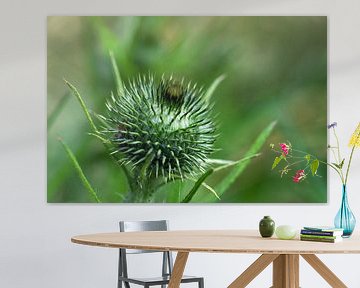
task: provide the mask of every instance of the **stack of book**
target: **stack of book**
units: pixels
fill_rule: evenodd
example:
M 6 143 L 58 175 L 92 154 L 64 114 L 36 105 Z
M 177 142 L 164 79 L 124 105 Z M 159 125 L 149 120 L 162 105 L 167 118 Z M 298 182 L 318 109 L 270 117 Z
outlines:
M 340 241 L 342 241 L 343 229 L 339 228 L 329 227 L 304 227 L 301 231 L 300 235 L 300 239 L 303 241 L 312 241 L 321 242 L 336 243 Z

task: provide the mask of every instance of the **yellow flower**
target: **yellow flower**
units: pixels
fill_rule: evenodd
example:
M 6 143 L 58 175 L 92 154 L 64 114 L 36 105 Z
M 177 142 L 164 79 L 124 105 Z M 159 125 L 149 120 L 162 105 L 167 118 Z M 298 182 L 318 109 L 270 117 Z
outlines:
M 356 147 L 360 147 L 360 121 L 357 127 L 351 137 L 349 144 L 349 146 L 354 147 L 354 146 Z

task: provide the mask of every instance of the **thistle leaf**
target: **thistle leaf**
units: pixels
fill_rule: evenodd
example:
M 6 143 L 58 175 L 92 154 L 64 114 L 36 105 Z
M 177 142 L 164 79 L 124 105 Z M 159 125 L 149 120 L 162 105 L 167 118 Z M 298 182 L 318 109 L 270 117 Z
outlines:
M 207 163 L 217 165 L 222 165 L 231 164 L 235 162 L 236 161 L 221 159 L 209 159 L 208 158 Z
M 217 194 L 221 197 L 226 191 L 235 181 L 242 173 L 249 164 L 252 158 L 248 159 L 244 158 L 246 160 L 240 162 L 236 164 L 227 176 L 215 187 L 215 191 L 217 191 Z M 245 155 L 245 157 L 250 157 L 258 152 L 262 147 L 270 135 L 274 128 L 277 122 L 275 121 L 267 126 L 259 135 L 255 141 Z M 206 197 L 208 201 L 212 200 L 208 197 Z
M 66 84 L 71 90 L 73 94 L 78 100 L 84 112 L 90 126 L 93 131 L 93 132 L 98 133 L 98 130 L 93 121 L 90 114 L 88 109 L 85 104 L 80 94 L 76 88 L 70 83 L 66 80 L 64 78 L 64 80 Z
M 50 130 L 52 126 L 61 112 L 67 102 L 70 97 L 69 98 L 70 93 L 68 92 L 63 95 L 58 103 L 55 108 L 49 116 L 47 120 L 47 129 Z
M 117 90 L 117 92 L 118 96 L 123 95 L 124 91 L 123 82 L 122 82 L 118 67 L 113 53 L 111 50 L 109 53 L 110 55 L 112 67 L 113 67 L 113 71 L 115 79 Z
M 94 112 L 95 111 L 90 111 L 90 112 L 92 116 L 96 117 L 97 120 L 107 129 L 108 129 L 112 128 L 110 124 L 107 121 L 106 123 L 106 118 L 103 116 Z
M 143 182 L 146 178 L 147 174 L 147 170 L 149 166 L 154 158 L 154 156 L 155 155 L 151 154 L 149 155 L 148 155 L 144 161 L 144 163 L 141 169 L 141 178 Z
M 75 156 L 71 150 L 65 142 L 64 143 L 62 139 L 59 139 L 59 140 L 67 154 L 72 164 L 76 171 L 84 186 L 87 190 L 89 193 L 91 197 L 93 197 L 96 202 L 99 203 L 101 202 L 97 195 L 95 191 L 92 187 L 90 183 L 84 174 L 82 169 L 77 160 Z
M 192 199 L 198 190 L 199 188 L 208 176 L 209 176 L 215 171 L 211 168 L 205 172 L 205 173 L 201 175 L 187 195 L 181 202 L 184 203 L 189 203 Z
M 209 102 L 212 96 L 212 95 L 220 83 L 225 79 L 225 75 L 221 75 L 215 79 L 206 92 L 204 96 L 205 101 Z
M 188 203 L 193 197 L 197 191 L 201 184 L 203 186 L 212 192 L 217 199 L 220 200 L 220 197 L 216 191 L 211 187 L 205 183 L 204 182 L 206 178 L 210 176 L 213 172 L 216 172 L 226 168 L 228 168 L 242 162 L 247 161 L 251 159 L 259 156 L 261 154 L 256 154 L 248 156 L 236 161 L 233 161 L 221 160 L 222 163 L 227 163 L 223 165 L 218 167 L 207 170 L 197 181 L 191 190 L 182 202 L 184 203 Z
M 221 200 L 219 196 L 217 194 L 215 190 L 210 186 L 204 182 L 203 181 L 202 186 L 203 186 L 208 190 L 219 200 Z
M 106 139 L 95 133 L 88 133 L 88 134 L 97 138 L 102 141 L 102 142 L 107 144 L 111 144 L 111 142 L 107 139 Z
M 231 163 L 225 164 L 221 166 L 214 168 L 214 172 L 220 171 L 220 170 L 231 167 L 232 166 L 236 165 L 242 162 L 250 160 L 257 157 L 261 155 L 261 153 L 257 153 L 257 154 L 247 156 L 243 158 L 236 161 L 231 161 Z

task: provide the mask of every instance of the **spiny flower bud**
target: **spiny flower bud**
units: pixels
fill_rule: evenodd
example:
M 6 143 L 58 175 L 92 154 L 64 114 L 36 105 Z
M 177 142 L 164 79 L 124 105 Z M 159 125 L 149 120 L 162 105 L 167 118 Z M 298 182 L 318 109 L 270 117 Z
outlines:
M 147 77 L 140 77 L 124 88 L 122 95 L 112 96 L 107 103 L 108 115 L 104 118 L 110 128 L 106 128 L 103 134 L 113 143 L 114 149 L 113 153 L 120 153 L 123 163 L 138 171 L 146 171 L 146 177 L 163 177 L 167 180 L 179 177 L 183 179 L 190 175 L 193 176 L 206 170 L 208 156 L 214 151 L 213 145 L 216 138 L 215 134 L 215 126 L 211 114 L 211 108 L 204 98 L 204 91 L 189 83 L 185 84 L 184 80 L 179 81 L 171 77 L 164 77 L 159 81 L 155 81 L 151 75 Z

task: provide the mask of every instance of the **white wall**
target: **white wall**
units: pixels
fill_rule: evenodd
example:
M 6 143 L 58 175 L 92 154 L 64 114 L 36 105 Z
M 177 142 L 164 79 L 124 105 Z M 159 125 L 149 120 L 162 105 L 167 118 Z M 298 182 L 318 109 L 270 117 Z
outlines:
M 345 146 L 359 118 L 360 98 L 360 2 L 342 0 L 292 1 L 222 0 L 212 4 L 207 1 L 182 0 L 132 1 L 128 3 L 118 0 L 88 1 L 39 1 L 2 0 L 0 11 L 0 198 L 0 287 L 16 288 L 116 287 L 116 250 L 78 246 L 70 243 L 70 237 L 75 234 L 117 230 L 118 219 L 154 219 L 167 218 L 172 222 L 172 229 L 220 229 L 255 228 L 263 215 L 271 214 L 278 223 L 289 223 L 300 227 L 305 223 L 331 223 L 340 203 L 340 184 L 335 174 L 331 174 L 328 205 L 189 205 L 185 206 L 159 205 L 48 205 L 46 201 L 46 15 L 120 15 L 159 14 L 228 15 L 329 15 L 329 121 L 338 121 L 341 126 L 339 132 Z M 251 255 L 192 254 L 186 272 L 206 276 L 206 287 L 213 288 L 225 287 L 257 256 Z M 320 256 L 351 288 L 360 287 L 360 279 L 357 274 L 360 255 Z M 349 185 L 350 199 L 355 215 L 360 219 L 360 181 L 360 151 L 357 152 Z M 329 287 L 302 261 L 301 266 L 301 287 Z M 268 269 L 248 287 L 270 287 L 271 270 Z M 140 266 L 145 263 L 135 262 Z

